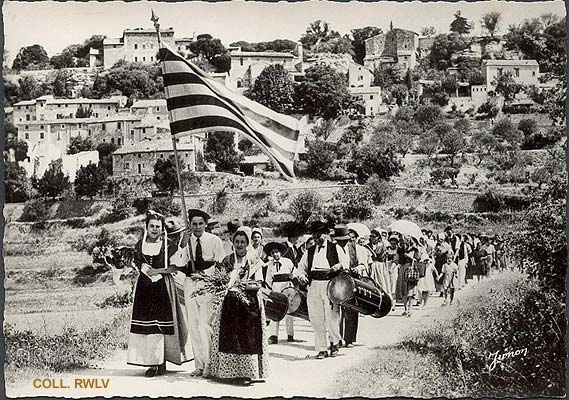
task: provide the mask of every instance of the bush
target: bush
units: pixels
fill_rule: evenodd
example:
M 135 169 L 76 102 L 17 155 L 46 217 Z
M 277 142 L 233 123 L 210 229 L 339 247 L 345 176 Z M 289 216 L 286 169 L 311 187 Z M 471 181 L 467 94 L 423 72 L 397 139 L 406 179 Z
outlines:
M 131 292 L 125 292 L 121 294 L 116 293 L 108 297 L 102 302 L 96 303 L 97 307 L 102 309 L 107 308 L 122 308 L 129 307 L 133 301 L 133 297 Z
M 72 280 L 73 285 L 82 286 L 89 285 L 97 281 L 102 275 L 108 271 L 108 267 L 104 265 L 88 265 L 81 268 L 75 268 L 75 275 Z
M 311 217 L 312 217 L 321 213 L 323 204 L 321 196 L 316 191 L 303 191 L 293 198 L 288 208 L 288 213 L 295 218 L 296 221 L 302 224 L 307 224 Z
M 165 216 L 179 216 L 181 213 L 181 206 L 177 203 L 174 202 L 172 197 L 164 197 L 160 198 L 154 198 L 149 201 L 146 208 L 143 213 L 146 213 L 147 210 L 150 209 L 159 213 Z
M 475 397 L 560 396 L 565 392 L 565 307 L 562 301 L 535 281 L 519 273 L 508 273 L 480 283 L 475 290 L 462 296 L 460 305 L 418 329 L 402 341 L 403 346 L 417 352 L 435 355 L 445 367 L 446 374 L 456 374 L 459 370 L 465 387 L 469 388 L 470 395 Z M 492 367 L 494 356 L 525 349 L 524 353 L 497 363 Z
M 491 190 L 489 190 L 477 196 L 474 201 L 473 204 L 474 209 L 478 212 L 496 212 L 508 210 L 511 211 L 521 211 L 527 209 L 530 205 L 530 199 L 526 196 L 502 194 Z
M 391 199 L 395 191 L 395 189 L 388 183 L 384 180 L 380 179 L 380 177 L 376 175 L 373 175 L 367 180 L 366 185 L 367 188 L 370 192 L 372 197 L 372 201 L 374 205 L 378 206 L 386 203 L 390 199 Z
M 73 229 L 77 229 L 82 228 L 86 226 L 85 219 L 86 218 L 70 218 L 65 220 L 65 225 Z
M 225 188 L 218 192 L 217 192 L 212 205 L 212 212 L 215 214 L 222 214 L 224 213 L 228 203 L 228 196 Z
M 50 203 L 42 199 L 33 199 L 26 202 L 21 217 L 20 215 L 19 221 L 26 222 L 43 222 L 47 220 L 49 216 L 50 210 Z
M 362 220 L 370 218 L 373 216 L 374 207 L 373 198 L 374 200 L 374 195 L 369 188 L 362 186 L 363 187 L 349 188 L 344 188 L 337 192 L 334 198 L 341 206 L 342 220 L 350 221 L 355 219 L 358 220 Z
M 456 185 L 456 179 L 460 171 L 458 168 L 450 167 L 441 167 L 433 169 L 430 173 L 432 182 L 439 185 L 444 185 L 447 180 L 450 180 L 451 184 Z

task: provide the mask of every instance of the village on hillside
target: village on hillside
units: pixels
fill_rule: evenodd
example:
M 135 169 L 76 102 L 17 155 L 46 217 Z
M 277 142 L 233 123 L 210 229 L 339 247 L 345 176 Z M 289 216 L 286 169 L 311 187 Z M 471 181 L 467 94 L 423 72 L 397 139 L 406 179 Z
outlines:
M 4 149 L 3 259 L 4 285 L 5 396 L 14 397 L 190 397 L 439 398 L 556 397 L 566 395 L 567 166 L 566 161 L 566 20 L 563 1 L 509 2 L 189 2 L 148 2 L 41 2 L 4 1 L 5 43 L 3 73 Z M 30 23 L 50 20 L 50 35 L 35 36 Z

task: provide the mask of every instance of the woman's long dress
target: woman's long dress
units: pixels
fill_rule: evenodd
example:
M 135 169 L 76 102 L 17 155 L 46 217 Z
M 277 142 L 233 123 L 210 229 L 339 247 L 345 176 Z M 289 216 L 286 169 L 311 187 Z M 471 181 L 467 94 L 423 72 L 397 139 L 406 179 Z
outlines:
M 144 273 L 139 273 L 135 286 L 132 316 L 128 343 L 127 364 L 146 366 L 158 366 L 167 361 L 179 365 L 193 359 L 186 321 L 179 301 L 175 283 L 171 275 L 163 274 L 158 281 L 154 282 Z M 140 272 L 143 262 L 157 269 L 166 267 L 166 256 L 163 244 L 159 242 L 143 248 L 142 240 L 135 245 L 135 253 L 134 264 Z
M 268 377 L 268 339 L 265 312 L 261 292 L 245 292 L 250 305 L 245 305 L 232 289 L 217 296 L 213 303 L 213 328 L 214 334 L 211 352 L 211 373 L 213 377 L 225 379 L 239 378 L 262 379 Z M 241 265 L 236 264 L 235 254 L 228 255 L 223 263 L 228 271 L 236 277 L 236 285 L 245 282 L 253 276 L 247 260 Z

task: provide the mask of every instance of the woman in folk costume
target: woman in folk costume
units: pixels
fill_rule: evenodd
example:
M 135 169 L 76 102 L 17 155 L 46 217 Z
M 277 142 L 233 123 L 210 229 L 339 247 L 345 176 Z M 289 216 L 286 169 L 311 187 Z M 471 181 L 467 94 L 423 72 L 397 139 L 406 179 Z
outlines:
M 406 271 L 415 261 L 415 254 L 417 251 L 417 247 L 413 242 L 411 237 L 406 236 L 399 242 L 398 253 L 398 258 L 400 267 L 397 280 L 396 295 L 396 299 L 399 301 L 405 301 L 408 297 L 407 290 Z
M 468 249 L 466 241 L 466 237 L 462 234 L 462 238 L 459 234 L 455 234 L 460 238 L 460 243 L 458 246 L 457 255 L 458 277 L 458 284 L 456 289 L 459 290 L 464 287 L 466 283 L 466 279 L 468 259 Z
M 372 262 L 370 266 L 370 277 L 382 288 L 388 293 L 391 293 L 391 282 L 389 274 L 389 270 L 386 262 L 387 260 L 387 243 L 382 239 L 381 230 L 380 228 L 371 229 L 369 243 L 366 247 L 372 252 Z
M 249 258 L 253 265 L 260 261 L 264 263 L 267 259 L 267 255 L 264 251 L 264 243 L 262 230 L 259 228 L 252 228 L 250 233 L 251 243 L 249 247 L 248 254 Z M 264 281 L 266 279 L 267 267 L 264 264 L 262 272 Z
M 287 248 L 285 244 L 276 242 L 270 242 L 264 246 L 264 253 L 270 255 L 270 260 L 266 263 L 267 267 L 266 284 L 270 290 L 281 293 L 285 288 L 294 286 L 292 282 L 292 276 L 295 268 L 293 262 L 289 259 L 281 256 L 286 252 Z M 278 340 L 280 323 L 277 321 L 271 321 L 269 325 L 270 333 L 269 340 L 269 344 L 277 344 Z M 293 317 L 290 315 L 286 315 L 285 318 L 287 337 L 287 342 L 294 342 L 294 332 Z
M 260 269 L 261 263 L 256 263 L 257 267 L 252 266 L 247 254 L 249 246 L 249 237 L 246 232 L 239 230 L 233 235 L 233 253 L 227 256 L 218 267 L 218 274 L 224 274 L 228 279 L 225 290 L 217 293 L 213 302 L 213 330 L 214 334 L 211 355 L 211 375 L 216 378 L 225 379 L 237 379 L 244 385 L 250 385 L 252 380 L 267 378 L 268 372 L 268 347 L 266 318 L 260 288 L 261 282 L 254 280 L 256 272 L 255 268 Z
M 386 265 L 389 278 L 388 277 L 391 299 L 392 297 L 392 311 L 396 310 L 395 309 L 395 303 L 396 297 L 397 283 L 399 275 L 399 267 L 400 269 L 399 261 L 398 248 L 399 238 L 393 234 L 389 239 L 385 257 L 386 259 Z
M 128 364 L 151 367 L 146 371 L 145 376 L 150 377 L 164 374 L 166 370 L 166 361 L 179 365 L 191 359 L 192 355 L 188 338 L 188 331 L 178 297 L 175 283 L 171 274 L 177 271 L 177 267 L 169 267 L 169 252 L 167 235 L 164 231 L 163 216 L 149 211 L 146 218 L 144 236 L 135 246 L 134 264 L 140 272 L 135 287 L 132 316 L 128 344 L 127 360 Z

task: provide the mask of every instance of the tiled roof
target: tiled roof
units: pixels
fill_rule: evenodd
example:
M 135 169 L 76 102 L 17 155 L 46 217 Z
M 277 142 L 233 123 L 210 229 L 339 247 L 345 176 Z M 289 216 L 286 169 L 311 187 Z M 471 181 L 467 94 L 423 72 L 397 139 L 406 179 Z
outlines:
M 125 145 L 115 151 L 113 155 L 144 153 L 173 151 L 173 145 L 171 140 L 153 140 L 147 139 L 140 142 L 133 144 L 129 145 Z M 177 143 L 177 151 L 193 151 L 194 147 L 192 143 Z
M 288 53 L 276 52 L 253 52 L 237 51 L 233 51 L 229 53 L 233 58 L 233 56 L 240 57 L 273 57 L 290 58 L 294 58 L 293 54 Z
M 529 65 L 534 66 L 538 66 L 538 64 L 536 60 L 483 60 L 483 64 L 487 65 L 488 66 L 524 66 Z
M 161 107 L 166 107 L 166 99 L 152 99 L 148 100 L 138 100 L 133 103 L 132 108 L 141 108 L 156 107 L 163 106 Z
M 100 123 L 120 121 L 140 121 L 142 118 L 142 116 L 137 116 L 130 114 L 120 114 L 114 116 L 94 118 L 71 118 L 50 120 L 28 121 L 25 122 L 26 125 L 47 125 L 68 124 L 83 123 L 87 124 L 92 123 Z M 20 123 L 21 126 L 24 123 Z

